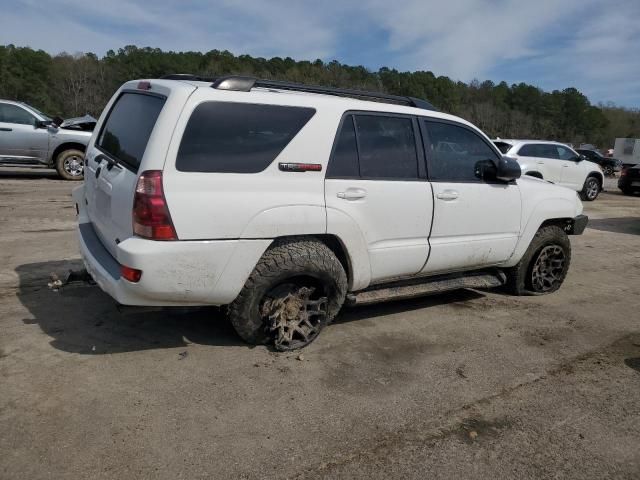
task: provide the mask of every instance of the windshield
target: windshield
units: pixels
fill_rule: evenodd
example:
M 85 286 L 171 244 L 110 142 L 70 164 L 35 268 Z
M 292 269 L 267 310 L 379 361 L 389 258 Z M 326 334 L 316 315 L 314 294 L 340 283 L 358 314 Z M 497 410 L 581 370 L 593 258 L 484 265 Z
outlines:
M 43 120 L 47 121 L 51 121 L 52 119 L 49 115 L 45 114 L 37 109 L 29 105 L 24 105 L 26 106 L 31 110 L 43 118 Z

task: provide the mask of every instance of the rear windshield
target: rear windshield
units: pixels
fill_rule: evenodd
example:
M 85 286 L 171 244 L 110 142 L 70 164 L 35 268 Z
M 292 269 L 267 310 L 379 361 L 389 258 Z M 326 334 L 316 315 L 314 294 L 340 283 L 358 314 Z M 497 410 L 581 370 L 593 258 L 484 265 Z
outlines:
M 511 149 L 512 145 L 508 143 L 504 142 L 493 142 L 500 151 L 501 153 L 505 154 Z
M 117 99 L 108 116 L 101 131 L 97 144 L 100 149 L 118 161 L 137 171 L 148 142 L 151 133 L 166 99 L 162 97 L 137 93 L 125 93 Z
M 311 108 L 271 105 L 222 102 L 205 102 L 196 107 L 189 120 L 182 139 L 175 166 L 179 171 L 190 172 L 255 173 L 265 169 L 283 150 L 316 112 Z

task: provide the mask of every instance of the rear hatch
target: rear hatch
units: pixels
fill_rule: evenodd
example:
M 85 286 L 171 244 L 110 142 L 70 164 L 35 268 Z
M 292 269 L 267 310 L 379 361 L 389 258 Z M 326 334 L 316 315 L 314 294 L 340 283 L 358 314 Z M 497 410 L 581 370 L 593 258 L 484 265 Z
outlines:
M 116 257 L 117 244 L 133 235 L 132 212 L 134 193 L 139 174 L 146 170 L 162 170 L 175 123 L 187 99 L 196 87 L 183 82 L 151 80 L 130 82 L 124 85 L 114 96 L 103 113 L 97 125 L 97 133 L 88 147 L 85 171 L 85 191 L 87 213 L 96 233 L 106 248 Z

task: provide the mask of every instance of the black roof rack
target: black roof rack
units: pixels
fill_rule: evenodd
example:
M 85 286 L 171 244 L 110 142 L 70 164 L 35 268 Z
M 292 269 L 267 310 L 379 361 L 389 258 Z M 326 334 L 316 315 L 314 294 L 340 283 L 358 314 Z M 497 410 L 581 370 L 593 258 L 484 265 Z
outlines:
M 294 83 L 274 80 L 265 80 L 247 76 L 225 76 L 217 78 L 210 78 L 189 74 L 168 74 L 161 79 L 212 82 L 212 87 L 217 89 L 248 92 L 255 87 L 278 89 L 330 95 L 378 101 L 385 103 L 391 103 L 409 106 L 433 111 L 437 110 L 431 103 L 423 99 L 407 96 L 392 95 L 383 93 L 351 89 L 346 89 Z

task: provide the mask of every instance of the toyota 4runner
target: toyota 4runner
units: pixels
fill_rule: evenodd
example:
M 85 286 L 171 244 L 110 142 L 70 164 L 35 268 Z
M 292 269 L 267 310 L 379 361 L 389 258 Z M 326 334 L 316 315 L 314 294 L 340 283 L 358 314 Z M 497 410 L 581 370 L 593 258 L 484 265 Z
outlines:
M 344 304 L 363 304 L 460 288 L 505 287 L 516 295 L 550 293 L 561 287 L 572 257 L 568 235 L 582 233 L 588 221 L 576 192 L 532 177 L 522 177 L 517 161 L 502 156 L 485 134 L 463 119 L 434 110 L 428 102 L 413 98 L 235 77 L 206 81 L 189 75 L 125 83 L 104 109 L 88 147 L 85 162 L 85 183 L 73 190 L 78 212 L 80 249 L 88 271 L 99 286 L 121 304 L 140 306 L 225 306 L 238 335 L 249 343 L 271 343 L 280 351 L 306 346 L 336 315 Z

